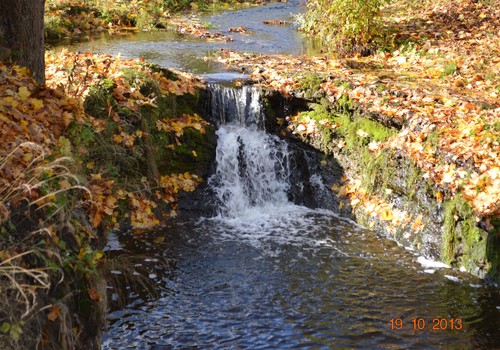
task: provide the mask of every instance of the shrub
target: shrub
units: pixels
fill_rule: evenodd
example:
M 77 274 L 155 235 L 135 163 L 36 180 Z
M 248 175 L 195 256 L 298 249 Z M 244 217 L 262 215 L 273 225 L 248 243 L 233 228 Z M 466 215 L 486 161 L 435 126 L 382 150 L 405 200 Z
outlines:
M 383 27 L 380 14 L 380 9 L 390 0 L 357 0 L 353 1 L 349 0 L 312 0 L 307 3 L 308 10 L 299 20 L 300 29 L 313 34 L 320 39 L 329 50 L 337 51 L 342 56 L 356 54 L 367 55 L 373 52 L 378 44 L 383 41 Z

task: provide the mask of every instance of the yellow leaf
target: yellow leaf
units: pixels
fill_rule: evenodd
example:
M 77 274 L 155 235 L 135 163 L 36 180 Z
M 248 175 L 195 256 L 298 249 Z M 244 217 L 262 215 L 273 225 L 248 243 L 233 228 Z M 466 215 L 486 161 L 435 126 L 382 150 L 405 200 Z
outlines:
M 27 121 L 23 119 L 23 120 L 20 121 L 21 127 L 25 130 L 23 131 L 29 132 L 28 125 L 29 125 L 28 121 Z
M 35 111 L 37 111 L 42 108 L 44 107 L 43 101 L 39 99 L 33 98 L 31 99 L 30 100 L 31 105 L 32 104 Z
M 29 162 L 31 161 L 33 157 L 31 153 L 24 153 L 22 158 L 24 162 L 28 163 Z
M 92 220 L 92 223 L 93 227 L 98 227 L 102 220 L 102 218 L 99 212 L 97 212 L 94 216 Z
M 25 101 L 31 94 L 27 87 L 23 86 L 19 88 L 18 95 L 22 101 Z
M 439 191 L 435 193 L 436 200 L 439 202 L 442 202 L 443 198 L 443 194 Z
M 423 226 L 422 216 L 420 214 L 415 221 L 413 223 L 411 227 L 412 230 L 414 231 L 418 231 L 422 230 Z
M 97 251 L 94 256 L 92 260 L 93 260 L 94 263 L 102 258 L 104 255 L 101 251 Z
M 73 114 L 69 112 L 66 111 L 62 113 L 63 121 L 65 126 L 68 126 L 71 122 L 73 119 Z
M 155 244 L 156 243 L 161 243 L 165 241 L 165 237 L 161 236 L 160 236 L 154 239 Z
M 388 210 L 384 210 L 382 213 L 382 219 L 385 221 L 390 221 L 394 219 L 394 217 Z
M 12 97 L 8 96 L 9 97 L 4 97 L 3 100 L 4 101 L 11 105 L 12 105 L 12 107 L 16 108 L 19 103 Z
M 118 144 L 119 144 L 123 141 L 123 137 L 120 133 L 119 135 L 113 135 L 113 141 Z

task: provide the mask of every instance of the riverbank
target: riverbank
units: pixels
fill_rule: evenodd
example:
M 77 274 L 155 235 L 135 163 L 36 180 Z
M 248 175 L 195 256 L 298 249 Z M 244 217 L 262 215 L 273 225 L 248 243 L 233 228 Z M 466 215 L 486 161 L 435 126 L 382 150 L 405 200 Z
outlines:
M 104 258 L 101 250 L 106 232 L 114 228 L 140 230 L 158 225 L 176 214 L 176 200 L 178 192 L 194 190 L 203 175 L 204 164 L 210 163 L 215 141 L 214 130 L 197 113 L 198 90 L 204 86 L 202 82 L 187 74 L 162 69 L 141 60 L 123 60 L 105 55 L 80 54 L 61 52 L 46 57 L 47 86 L 36 85 L 25 68 L 1 65 L 0 107 L 1 111 L 0 200 L 0 254 L 2 258 L 0 276 L 2 280 L 1 347 L 22 349 L 56 343 L 65 348 L 93 348 L 97 346 L 105 315 L 106 299 L 105 283 L 97 268 Z
M 214 129 L 199 117 L 199 90 L 204 84 L 188 74 L 166 70 L 143 61 L 123 60 L 105 55 L 79 54 L 60 52 L 46 56 L 47 86 L 40 86 L 31 79 L 27 70 L 16 66 L 0 65 L 2 82 L 0 92 L 2 143 L 0 158 L 1 185 L 0 218 L 0 273 L 3 285 L 0 318 L 0 347 L 20 349 L 57 344 L 63 348 L 98 348 L 100 332 L 104 323 L 106 304 L 105 280 L 97 267 L 103 260 L 104 233 L 114 228 L 140 230 L 158 226 L 176 214 L 177 193 L 184 191 L 193 191 L 203 176 L 207 164 L 211 162 L 215 145 Z M 222 36 L 208 32 L 208 24 L 202 24 L 193 17 L 180 17 L 179 12 L 219 11 L 263 2 L 259 1 L 247 2 L 223 1 L 208 8 L 205 2 L 172 3 L 163 1 L 133 2 L 126 5 L 121 2 L 85 2 L 49 1 L 46 13 L 46 38 L 50 42 L 100 33 L 118 34 L 133 30 L 171 29 L 187 35 L 210 39 L 227 40 Z
M 382 52 L 366 57 L 336 59 L 329 55 L 310 57 L 223 52 L 217 60 L 237 70 L 244 69 L 254 81 L 285 96 L 301 98 L 309 101 L 309 110 L 282 120 L 283 129 L 294 136 L 342 159 L 346 168 L 351 169 L 343 187 L 334 189 L 352 206 L 358 219 L 368 226 L 382 229 L 389 236 L 416 249 L 426 244 L 421 232 L 430 231 L 434 241 L 428 253 L 452 265 L 482 276 L 488 275 L 498 280 L 500 274 L 499 254 L 500 210 L 500 107 L 499 103 L 500 73 L 498 26 L 500 14 L 497 6 L 480 2 L 456 2 L 439 4 L 432 8 L 421 5 L 404 6 L 401 1 L 384 10 L 392 15 L 384 20 L 394 30 L 397 47 L 393 52 Z

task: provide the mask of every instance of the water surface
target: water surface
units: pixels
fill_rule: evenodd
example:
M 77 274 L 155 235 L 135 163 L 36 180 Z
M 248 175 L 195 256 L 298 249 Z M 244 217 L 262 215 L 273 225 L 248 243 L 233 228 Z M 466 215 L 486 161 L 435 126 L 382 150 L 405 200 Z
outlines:
M 129 290 L 128 304 L 123 308 L 115 306 L 109 316 L 109 326 L 103 341 L 103 349 L 384 349 L 495 349 L 500 343 L 499 325 L 500 301 L 497 290 L 490 289 L 475 278 L 447 269 L 439 269 L 433 274 L 425 273 L 426 268 L 416 262 L 417 257 L 399 246 L 330 213 L 289 205 L 279 208 L 263 208 L 246 213 L 244 217 L 228 220 L 219 218 L 202 219 L 197 222 L 175 222 L 163 230 L 136 235 L 130 234 L 122 238 L 123 249 L 120 253 L 147 255 L 134 269 L 147 269 L 149 278 L 157 287 L 160 293 L 157 298 L 150 298 Z M 433 318 L 460 319 L 463 328 L 453 331 L 450 324 L 441 330 L 432 330 Z M 391 318 L 402 318 L 403 329 L 391 329 Z M 412 319 L 425 319 L 425 328 L 414 330 Z M 168 268 L 159 263 L 165 258 L 169 261 Z
M 211 31 L 219 31 L 233 38 L 233 42 L 217 41 L 209 41 L 182 35 L 172 32 L 159 31 L 153 32 L 139 32 L 123 36 L 114 37 L 105 36 L 88 41 L 66 46 L 70 50 L 83 52 L 90 51 L 97 53 L 106 53 L 127 58 L 143 58 L 165 67 L 178 69 L 198 74 L 213 73 L 225 71 L 224 66 L 203 59 L 221 50 L 238 50 L 265 53 L 305 54 L 313 51 L 313 42 L 306 39 L 304 35 L 298 32 L 293 24 L 294 16 L 304 11 L 303 1 L 297 0 L 290 0 L 286 2 L 271 3 L 265 6 L 205 16 L 201 18 L 202 23 L 208 23 L 212 25 Z M 230 33 L 229 28 L 243 26 L 249 30 L 248 34 Z M 263 24 L 268 20 L 278 20 L 285 21 L 291 24 L 280 26 Z

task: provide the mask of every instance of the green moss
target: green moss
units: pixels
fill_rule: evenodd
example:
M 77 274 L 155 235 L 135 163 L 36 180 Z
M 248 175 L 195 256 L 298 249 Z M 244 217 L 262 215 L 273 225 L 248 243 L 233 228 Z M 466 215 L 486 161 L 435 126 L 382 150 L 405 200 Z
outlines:
M 376 193 L 385 196 L 385 189 L 389 187 L 389 184 L 393 183 L 395 174 L 394 169 L 394 164 L 391 163 L 392 156 L 392 152 L 388 150 L 383 150 L 376 158 L 366 149 L 362 152 L 361 163 L 363 166 L 363 183 L 369 193 Z
M 408 200 L 414 200 L 415 198 L 419 183 L 422 181 L 422 173 L 421 169 L 414 164 L 413 161 L 408 161 L 404 167 L 403 172 L 404 170 L 405 177 L 404 175 L 405 182 L 406 196 Z
M 310 99 L 315 97 L 321 90 L 321 85 L 324 81 L 324 77 L 317 73 L 304 73 L 294 77 L 294 79 L 299 85 L 299 91 L 303 92 L 305 99 Z
M 333 118 L 334 122 L 339 124 L 339 126 L 336 130 L 344 137 L 347 150 L 352 150 L 367 146 L 371 141 L 380 142 L 386 141 L 391 136 L 395 134 L 395 131 L 386 127 L 381 124 L 367 118 L 356 115 L 350 115 L 345 113 Z M 368 135 L 364 137 L 360 136 L 361 131 L 367 133 Z
M 446 77 L 444 76 L 452 75 L 457 71 L 458 67 L 456 63 L 457 62 L 452 61 L 451 62 L 447 62 L 447 63 L 443 65 L 443 68 L 441 74 L 441 78 Z
M 343 153 L 348 154 L 349 161 L 357 165 L 362 172 L 364 186 L 371 192 L 385 195 L 385 190 L 390 182 L 394 182 L 394 160 L 393 162 L 394 154 L 388 150 L 384 150 L 376 158 L 368 148 L 369 142 L 382 142 L 387 140 L 391 136 L 395 134 L 395 130 L 390 129 L 375 121 L 361 116 L 356 113 L 352 113 L 352 105 L 347 96 L 342 105 L 337 105 L 334 111 L 330 111 L 328 102 L 324 103 L 311 104 L 311 110 L 304 112 L 299 115 L 299 120 L 306 117 L 318 121 L 324 120 L 328 121 L 336 127 L 323 126 L 319 123 L 316 124 L 320 132 L 321 137 L 317 137 L 312 141 L 315 147 L 322 150 L 326 153 L 334 152 L 333 139 L 339 139 L 343 140 L 345 144 L 341 151 Z M 414 185 L 417 181 L 416 174 L 409 181 Z
M 476 226 L 475 215 L 469 203 L 463 199 L 461 195 L 458 194 L 451 200 L 444 204 L 445 213 L 444 222 L 444 229 L 442 241 L 441 256 L 444 261 L 449 264 L 454 264 L 463 265 L 468 271 L 472 271 L 486 264 L 486 240 L 481 230 Z
M 427 137 L 426 141 L 434 150 L 437 149 L 438 143 L 440 136 L 437 132 L 434 131 Z
M 205 134 L 201 134 L 198 130 L 192 129 L 185 129 L 184 134 L 178 141 L 180 143 L 173 148 L 159 147 L 157 155 L 159 172 L 167 174 L 183 172 L 187 171 L 202 175 L 202 169 L 213 160 L 216 144 L 216 140 L 215 129 L 210 126 L 205 128 Z M 165 133 L 156 133 L 154 143 L 161 145 L 174 144 L 173 136 Z
M 352 101 L 348 95 L 344 94 L 336 101 L 336 105 L 335 108 L 338 113 L 353 114 L 353 113 L 355 109 Z
M 500 281 L 500 216 L 491 218 L 491 222 L 493 229 L 489 233 L 487 241 L 486 255 L 490 263 L 490 267 L 487 274 L 498 282 Z

